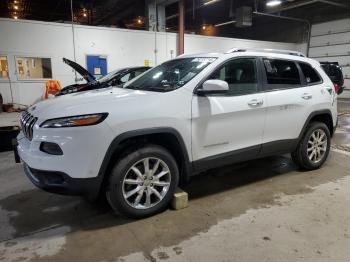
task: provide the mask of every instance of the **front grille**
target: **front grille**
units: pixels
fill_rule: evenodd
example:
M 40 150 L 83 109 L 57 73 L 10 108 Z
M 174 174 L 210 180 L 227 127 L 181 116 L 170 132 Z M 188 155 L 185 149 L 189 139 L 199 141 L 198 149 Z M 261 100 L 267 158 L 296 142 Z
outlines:
M 33 128 L 37 120 L 37 118 L 33 116 L 29 113 L 26 111 L 22 113 L 20 120 L 22 130 L 25 136 L 30 140 L 32 140 L 33 134 Z

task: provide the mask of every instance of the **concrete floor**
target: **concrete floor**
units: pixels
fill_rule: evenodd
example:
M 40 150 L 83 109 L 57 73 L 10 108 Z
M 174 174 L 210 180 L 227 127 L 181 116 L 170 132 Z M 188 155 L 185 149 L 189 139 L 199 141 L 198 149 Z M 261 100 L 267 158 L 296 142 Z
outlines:
M 0 261 L 194 261 L 349 261 L 350 253 L 350 190 L 350 156 L 348 144 L 350 143 L 350 101 L 339 102 L 341 116 L 339 128 L 333 140 L 332 151 L 328 160 L 322 169 L 310 172 L 298 172 L 288 156 L 277 156 L 219 169 L 208 172 L 202 176 L 195 177 L 184 189 L 189 193 L 190 200 L 189 207 L 180 211 L 169 210 L 156 216 L 142 220 L 129 220 L 114 216 L 108 208 L 93 206 L 76 197 L 60 196 L 43 192 L 33 187 L 23 173 L 21 166 L 14 164 L 12 153 L 0 153 Z

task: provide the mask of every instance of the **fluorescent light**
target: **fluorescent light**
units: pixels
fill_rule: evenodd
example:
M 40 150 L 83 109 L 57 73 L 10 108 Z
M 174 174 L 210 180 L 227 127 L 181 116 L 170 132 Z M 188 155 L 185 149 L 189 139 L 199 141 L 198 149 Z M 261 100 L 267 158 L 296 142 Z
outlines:
M 219 1 L 220 0 L 210 0 L 206 2 L 204 2 L 204 5 L 209 5 Z
M 282 2 L 281 0 L 271 0 L 267 1 L 266 5 L 269 7 L 272 7 L 280 5 Z
M 230 24 L 236 23 L 237 22 L 233 20 L 231 21 L 230 21 L 222 23 L 215 24 L 215 27 L 218 27 Z

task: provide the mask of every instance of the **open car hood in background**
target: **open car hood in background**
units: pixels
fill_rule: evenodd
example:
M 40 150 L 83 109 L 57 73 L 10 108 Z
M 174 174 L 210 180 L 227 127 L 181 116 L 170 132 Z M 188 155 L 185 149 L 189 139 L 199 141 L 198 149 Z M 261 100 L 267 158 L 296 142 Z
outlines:
M 91 74 L 84 68 L 80 65 L 75 62 L 72 61 L 66 58 L 63 58 L 63 62 L 70 66 L 77 72 L 89 83 L 91 83 L 96 82 L 96 78 Z

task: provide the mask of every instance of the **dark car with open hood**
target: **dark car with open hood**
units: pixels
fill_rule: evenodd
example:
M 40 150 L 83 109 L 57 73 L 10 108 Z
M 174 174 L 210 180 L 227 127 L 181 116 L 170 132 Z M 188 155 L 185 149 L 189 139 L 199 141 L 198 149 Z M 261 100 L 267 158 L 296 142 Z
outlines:
M 96 79 L 93 75 L 80 65 L 77 63 L 63 57 L 63 62 L 70 66 L 78 73 L 82 76 L 86 83 L 78 84 L 73 84 L 65 87 L 60 90 L 56 95 L 57 96 L 84 91 L 102 88 L 105 88 L 111 86 L 120 86 L 148 70 L 150 67 L 143 66 L 122 68 L 112 71 L 106 75 L 100 78 Z

